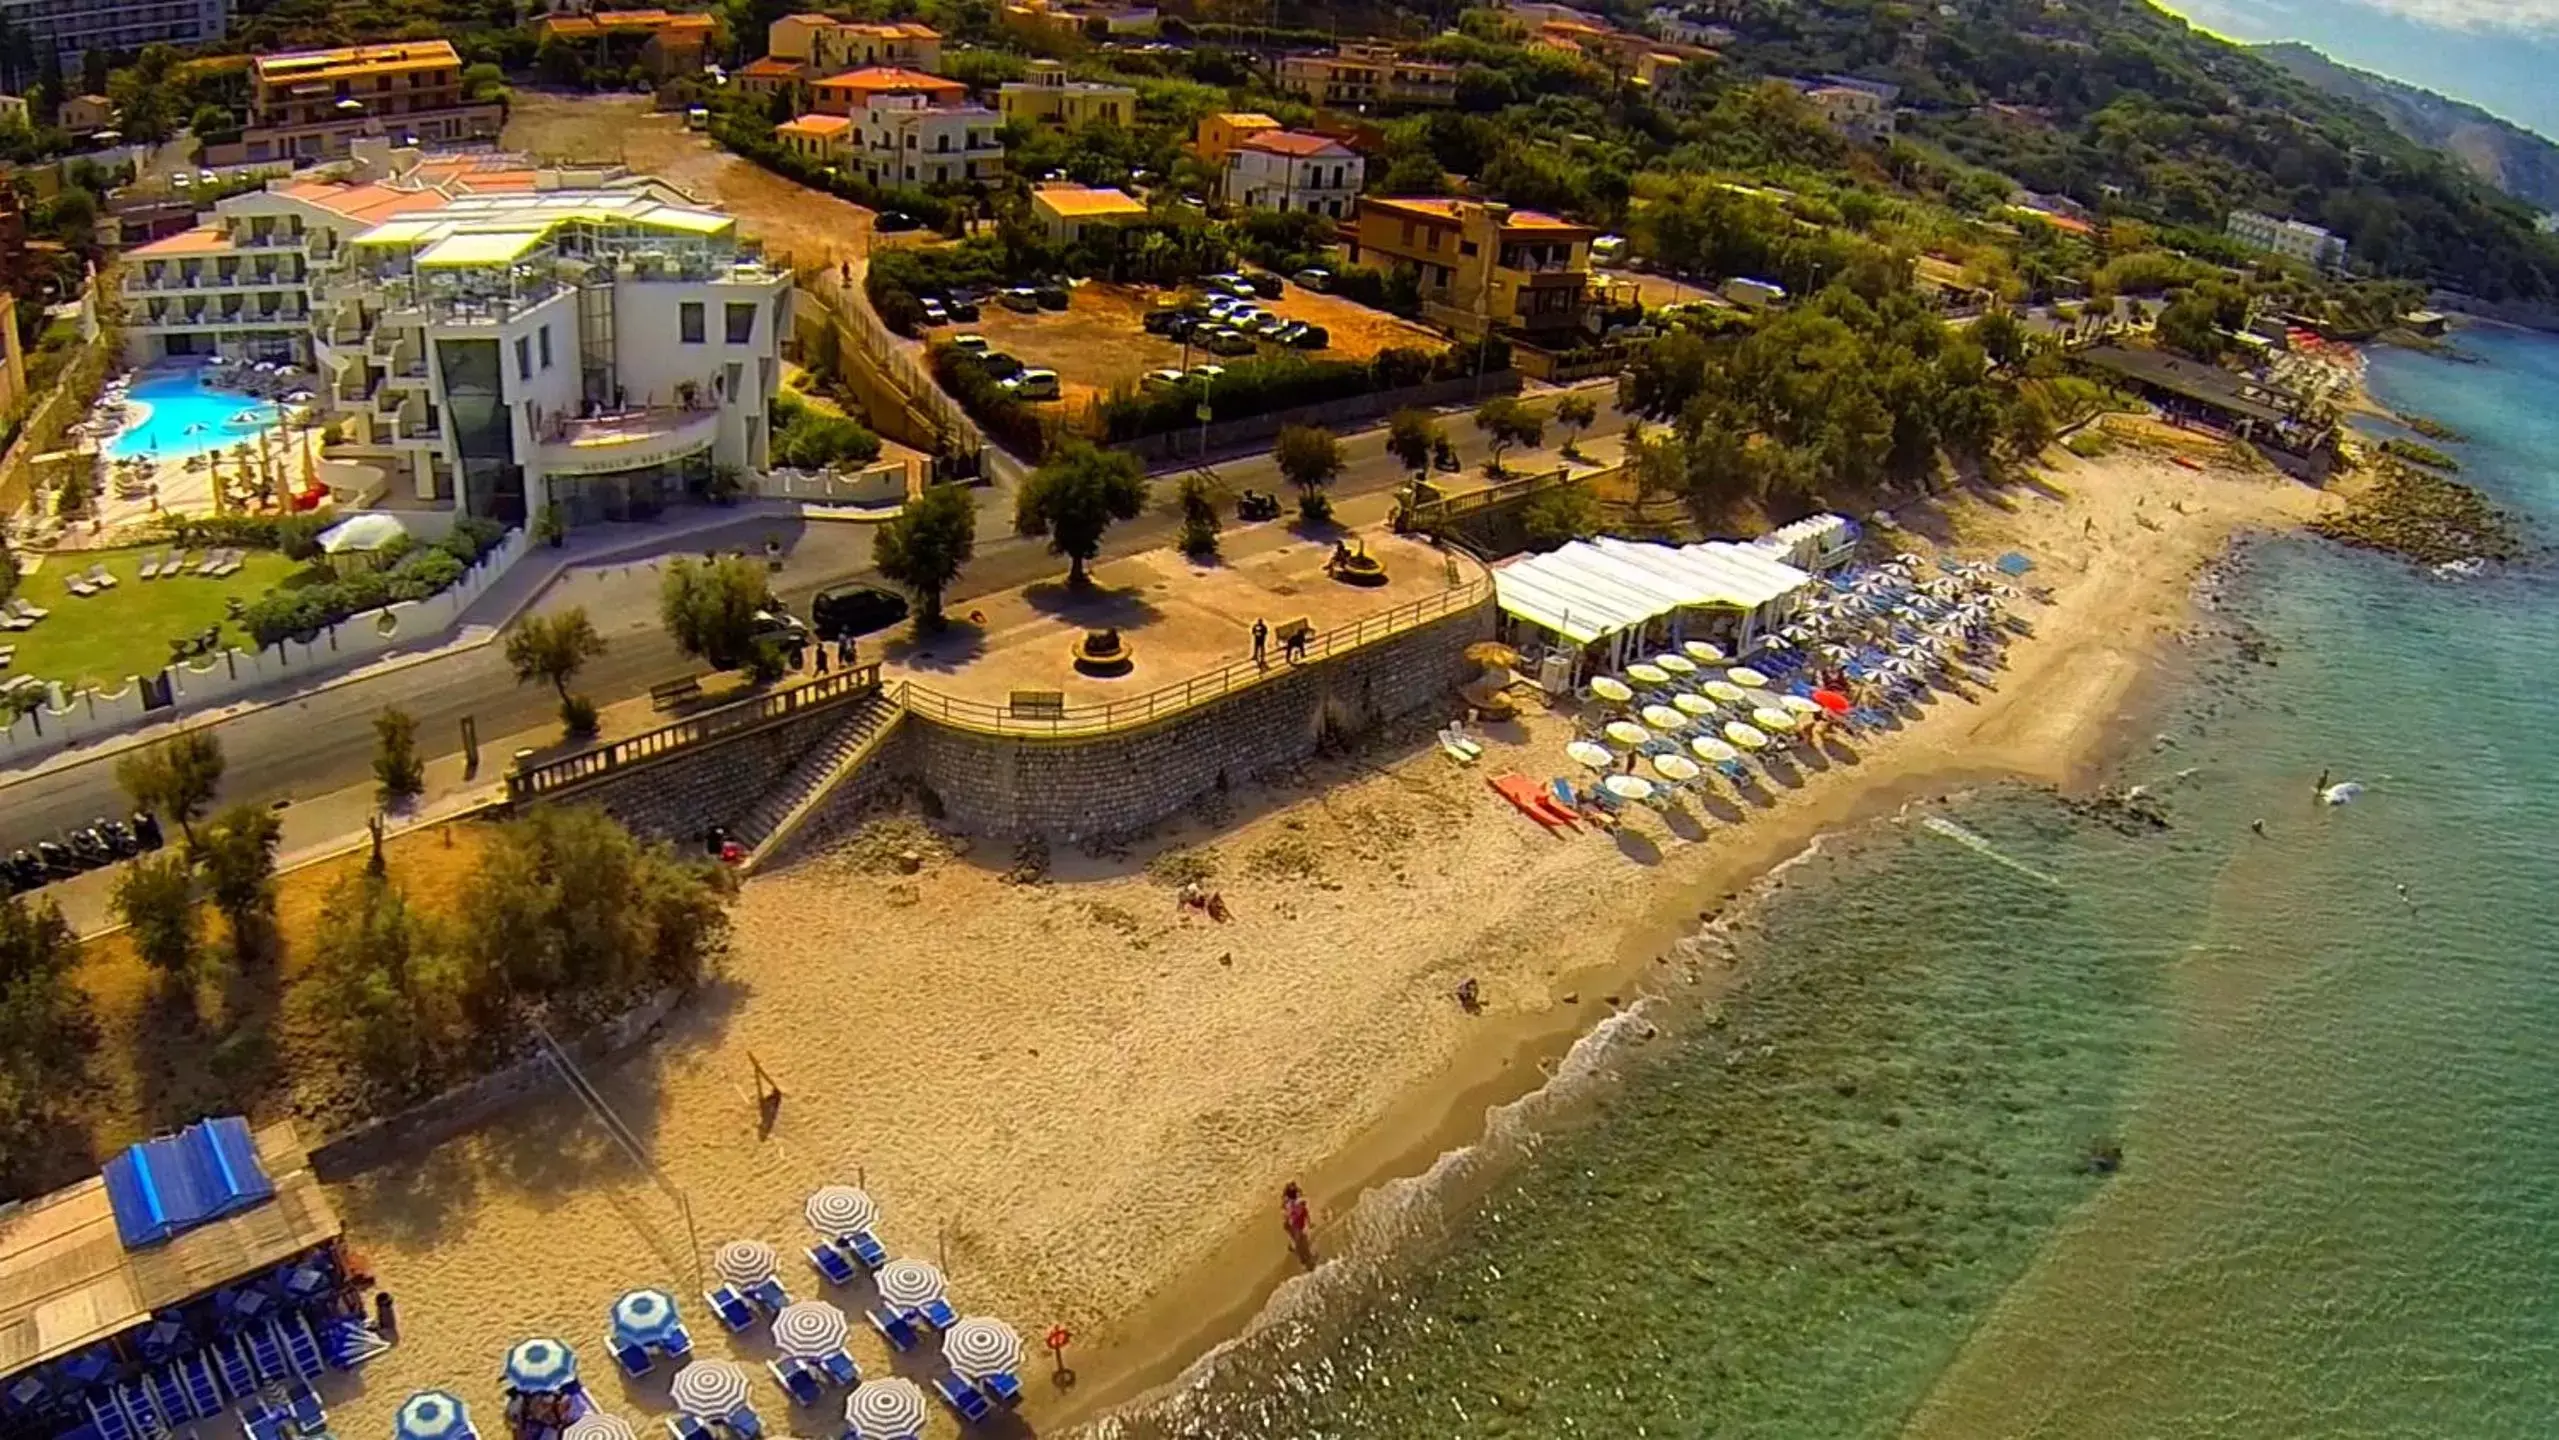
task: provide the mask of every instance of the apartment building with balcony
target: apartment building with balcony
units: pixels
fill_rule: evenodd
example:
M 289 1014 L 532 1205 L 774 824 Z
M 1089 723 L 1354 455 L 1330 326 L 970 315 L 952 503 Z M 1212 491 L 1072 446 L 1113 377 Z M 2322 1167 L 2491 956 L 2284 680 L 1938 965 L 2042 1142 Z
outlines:
M 555 505 L 569 522 L 643 517 L 700 490 L 716 465 L 760 471 L 768 459 L 767 417 L 791 320 L 791 278 L 742 247 L 730 216 L 670 201 L 659 188 L 516 188 L 464 194 L 410 177 L 388 182 L 295 181 L 221 201 L 209 225 L 134 252 L 126 270 L 128 340 L 136 363 L 217 353 L 294 361 L 320 371 L 323 410 L 347 438 L 330 455 L 381 469 L 390 508 L 478 515 L 515 523 Z
M 232 11 L 230 0 L 5 0 L 0 9 L 13 32 L 25 37 L 39 56 L 49 44 L 64 74 L 79 75 L 82 55 L 90 50 L 127 56 L 154 42 L 186 46 L 217 41 L 224 37 Z
M 1136 92 L 1131 86 L 1071 80 L 1062 65 L 1052 60 L 1032 61 L 1027 79 L 1003 84 L 998 88 L 998 109 L 1003 121 L 1072 131 L 1098 122 L 1128 128 L 1136 120 Z
M 958 106 L 967 98 L 967 87 L 961 82 L 913 70 L 894 67 L 870 67 L 827 76 L 811 86 L 811 109 L 818 113 L 851 117 L 879 98 L 897 96 L 915 96 L 931 106 Z
M 1444 107 L 1456 103 L 1457 65 L 1402 57 L 1395 47 L 1383 45 L 1341 45 L 1332 53 L 1301 53 L 1280 56 L 1277 68 L 1278 88 L 1329 108 L 1351 109 Z
M 786 152 L 817 165 L 845 165 L 849 162 L 854 142 L 855 121 L 849 116 L 812 113 L 800 115 L 775 127 L 775 136 Z
M 543 18 L 536 31 L 541 41 L 572 45 L 590 55 L 595 63 L 639 64 L 660 79 L 700 72 L 721 38 L 720 19 L 709 13 L 670 12 L 659 8 L 555 13 Z
M 864 67 L 893 67 L 929 72 L 937 71 L 942 57 L 943 36 L 932 27 L 916 21 L 860 22 L 804 12 L 779 18 L 768 27 L 767 57 L 799 65 L 811 77 Z
M 1002 117 L 984 105 L 937 106 L 914 94 L 875 95 L 854 118 L 849 157 L 870 184 L 885 186 L 989 185 L 1003 179 L 1005 153 L 1001 135 Z
M 344 158 L 361 137 L 384 136 L 404 143 L 431 146 L 494 140 L 503 122 L 503 107 L 495 102 L 468 103 L 463 96 L 461 60 L 450 41 L 439 39 L 354 46 L 256 57 L 252 65 L 248 123 L 237 141 L 204 147 L 203 163 L 209 165 Z
M 1593 274 L 1589 247 L 1598 230 L 1546 214 L 1487 201 L 1363 196 L 1346 238 L 1351 262 L 1413 269 L 1424 301 L 1425 317 L 1470 341 L 1489 329 L 1534 338 L 1566 339 L 1632 285 Z
M 1364 161 L 1359 154 L 1340 141 L 1322 135 L 1286 130 L 1265 130 L 1245 135 L 1229 151 L 1221 177 L 1221 196 L 1231 204 L 1276 211 L 1314 213 L 1342 220 L 1353 215 L 1364 179 Z

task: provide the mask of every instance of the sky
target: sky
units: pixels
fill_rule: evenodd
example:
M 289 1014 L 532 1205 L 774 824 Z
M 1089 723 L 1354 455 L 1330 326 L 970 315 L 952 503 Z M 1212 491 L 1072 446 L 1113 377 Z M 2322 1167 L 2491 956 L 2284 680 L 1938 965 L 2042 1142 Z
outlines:
M 2473 104 L 2559 140 L 2559 88 L 2550 82 L 2559 72 L 2559 0 L 2158 0 L 2167 9 L 2212 32 L 2240 41 L 2301 40 L 2349 65 L 2387 75 Z

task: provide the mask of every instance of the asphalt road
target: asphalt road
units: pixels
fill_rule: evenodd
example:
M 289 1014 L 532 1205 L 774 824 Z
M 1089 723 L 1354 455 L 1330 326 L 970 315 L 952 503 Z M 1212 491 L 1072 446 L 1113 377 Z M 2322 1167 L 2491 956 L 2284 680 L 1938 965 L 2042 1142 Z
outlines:
M 227 758 L 222 801 L 304 799 L 365 781 L 371 772 L 373 716 L 389 706 L 415 716 L 428 754 L 458 753 L 462 721 L 471 717 L 483 742 L 550 724 L 557 707 L 547 688 L 517 684 L 497 645 L 485 644 L 229 717 L 215 725 Z M 544 594 L 536 611 L 584 603 L 609 645 L 580 675 L 576 687 L 602 705 L 643 695 L 652 685 L 700 670 L 664 636 L 655 617 L 656 571 L 645 562 L 567 577 Z M 762 517 L 709 536 L 690 536 L 670 550 L 760 549 L 766 537 L 778 537 L 788 554 L 774 591 L 803 616 L 814 593 L 827 585 L 878 578 L 869 566 L 871 526 Z M 111 754 L 0 784 L 0 852 L 127 808 L 115 782 Z M 982 490 L 977 553 L 945 603 L 960 610 L 971 597 L 1013 588 L 1061 572 L 1063 566 L 1043 542 L 1014 536 L 1008 487 Z M 1342 437 L 1347 464 L 1333 491 L 1344 498 L 1390 490 L 1408 473 L 1385 452 L 1383 427 Z M 1158 473 L 1154 508 L 1108 533 L 1104 559 L 1166 545 L 1179 525 L 1172 501 L 1175 473 Z M 1290 493 L 1266 453 L 1212 466 L 1223 486 Z M 1489 451 L 1461 413 L 1442 421 L 1471 475 Z M 1604 408 L 1594 436 L 1622 431 L 1626 417 Z M 1515 472 L 1539 468 L 1540 457 L 1514 451 L 1504 459 Z M 507 758 L 483 752 L 483 766 L 495 769 Z

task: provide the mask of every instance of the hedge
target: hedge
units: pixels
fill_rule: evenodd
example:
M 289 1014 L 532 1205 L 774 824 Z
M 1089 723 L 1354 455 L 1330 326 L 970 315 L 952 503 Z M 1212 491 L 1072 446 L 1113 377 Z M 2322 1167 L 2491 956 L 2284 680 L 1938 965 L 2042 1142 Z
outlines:
M 930 347 L 927 358 L 937 382 L 978 423 L 990 439 L 1023 458 L 1036 462 L 1045 456 L 1049 442 L 1048 426 L 1038 412 L 1011 396 L 973 357 L 945 343 Z
M 1434 355 L 1412 348 L 1387 348 L 1367 362 L 1291 355 L 1238 361 L 1208 387 L 1206 398 L 1215 421 L 1227 421 L 1475 374 L 1476 346 L 1459 346 Z M 1099 407 L 1106 442 L 1116 443 L 1195 425 L 1199 392 L 1187 386 L 1177 390 L 1115 395 Z M 1486 372 L 1508 368 L 1509 348 L 1497 341 L 1483 347 Z
M 325 628 L 366 611 L 401 602 L 422 600 L 453 586 L 505 534 L 504 527 L 480 518 L 464 518 L 444 537 L 424 545 L 412 545 L 384 568 L 272 590 L 246 606 L 239 621 L 261 649 L 288 638 L 309 641 Z M 306 517 L 224 517 L 215 520 L 288 520 Z M 246 538 L 208 543 L 254 544 Z
M 867 465 L 878 458 L 883 447 L 879 437 L 853 418 L 821 412 L 796 395 L 781 391 L 771 401 L 771 458 L 774 465 L 795 469 L 818 470 L 844 463 Z

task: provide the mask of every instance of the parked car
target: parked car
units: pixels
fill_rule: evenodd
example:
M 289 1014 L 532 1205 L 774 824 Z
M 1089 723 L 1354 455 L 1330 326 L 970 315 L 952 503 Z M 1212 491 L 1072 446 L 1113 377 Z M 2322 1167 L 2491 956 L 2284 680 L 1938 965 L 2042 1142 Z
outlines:
M 1324 326 L 1305 323 L 1295 336 L 1286 342 L 1296 348 L 1307 349 L 1323 349 L 1329 346 L 1329 334 Z
M 1140 379 L 1141 389 L 1149 391 L 1170 391 L 1182 388 L 1186 377 L 1179 369 L 1165 368 L 1147 371 Z
M 929 326 L 939 326 L 949 324 L 951 318 L 946 307 L 937 299 L 927 298 L 920 301 L 920 305 L 924 323 Z
M 1006 352 L 990 351 L 976 358 L 980 366 L 989 376 L 1000 381 L 1021 373 L 1025 367 L 1022 361 Z
M 1254 272 L 1244 277 L 1255 295 L 1264 299 L 1276 298 L 1283 293 L 1284 283 L 1278 275 L 1266 272 Z
M 1220 327 L 1209 330 L 1197 338 L 1195 342 L 1215 354 L 1234 356 L 1251 354 L 1255 347 L 1252 339 L 1234 329 Z
M 1172 334 L 1176 325 L 1182 318 L 1185 312 L 1178 306 L 1162 306 L 1149 311 L 1142 319 L 1142 328 L 1149 333 L 1164 335 Z
M 915 217 L 899 210 L 881 211 L 874 219 L 874 230 L 883 233 L 898 233 L 916 230 L 921 227 L 921 222 Z
M 950 342 L 953 348 L 965 354 L 982 357 L 991 352 L 990 342 L 981 334 L 971 332 L 954 336 Z
M 1226 373 L 1226 367 L 1212 363 L 1205 363 L 1194 367 L 1187 373 L 1186 378 L 1198 383 L 1204 388 L 1211 385 Z
M 1289 324 L 1294 323 L 1274 314 L 1262 313 L 1247 327 L 1254 333 L 1267 338 L 1276 338 Z
M 954 291 L 943 298 L 947 311 L 956 322 L 974 322 L 982 317 L 976 296 L 970 292 Z
M 1322 293 L 1330 292 L 1333 282 L 1332 272 L 1322 267 L 1310 267 L 1297 272 L 1291 279 L 1303 289 Z
M 1248 298 L 1257 294 L 1250 282 L 1241 274 L 1233 272 L 1224 272 L 1206 277 L 1203 282 L 1208 288 L 1239 298 Z
M 905 619 L 910 607 L 904 595 L 872 585 L 848 585 L 821 590 L 811 604 L 812 625 L 819 640 L 830 642 L 850 636 L 857 636 L 884 629 Z
M 1062 392 L 1056 371 L 1043 368 L 1028 368 L 1000 383 L 1015 399 L 1029 401 L 1058 400 Z
M 1022 313 L 1033 313 L 1039 308 L 1037 293 L 1031 286 L 1015 286 L 1003 289 L 998 298 L 1004 308 Z
M 1049 310 L 1063 310 L 1068 307 L 1070 295 L 1068 287 L 1062 283 L 1046 282 L 1034 287 L 1034 301 L 1039 308 Z
M 1296 346 L 1301 338 L 1310 328 L 1306 322 L 1292 319 L 1284 322 L 1270 338 L 1281 345 Z
M 757 611 L 752 619 L 751 639 L 758 646 L 769 640 L 786 651 L 804 647 L 809 641 L 808 626 L 797 617 L 778 606 Z

